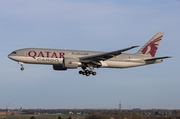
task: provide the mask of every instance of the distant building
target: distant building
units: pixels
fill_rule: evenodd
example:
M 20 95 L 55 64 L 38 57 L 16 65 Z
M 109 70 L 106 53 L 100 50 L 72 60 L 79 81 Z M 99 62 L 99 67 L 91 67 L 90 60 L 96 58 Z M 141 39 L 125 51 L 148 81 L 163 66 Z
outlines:
M 73 114 L 74 113 L 70 111 L 69 114 Z

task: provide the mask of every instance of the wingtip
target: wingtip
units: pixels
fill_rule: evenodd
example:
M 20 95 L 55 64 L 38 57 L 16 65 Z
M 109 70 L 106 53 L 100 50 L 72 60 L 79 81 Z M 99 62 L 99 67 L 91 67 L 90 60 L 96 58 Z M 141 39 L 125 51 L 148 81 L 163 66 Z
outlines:
M 139 47 L 141 46 L 133 46 L 130 48 L 134 48 Z

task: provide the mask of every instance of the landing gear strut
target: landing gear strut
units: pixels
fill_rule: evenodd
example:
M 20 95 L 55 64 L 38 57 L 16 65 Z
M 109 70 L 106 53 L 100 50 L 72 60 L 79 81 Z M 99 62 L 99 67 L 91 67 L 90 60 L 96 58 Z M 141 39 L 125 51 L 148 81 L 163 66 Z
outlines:
M 24 70 L 23 63 L 24 62 L 18 62 L 21 66 L 20 70 L 21 69 L 22 72 Z

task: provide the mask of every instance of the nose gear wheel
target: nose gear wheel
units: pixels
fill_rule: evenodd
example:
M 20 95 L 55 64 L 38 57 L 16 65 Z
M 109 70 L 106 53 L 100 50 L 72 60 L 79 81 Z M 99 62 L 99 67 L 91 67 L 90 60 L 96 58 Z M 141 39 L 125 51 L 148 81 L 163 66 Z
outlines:
M 23 69 L 25 68 L 21 67 L 21 71 L 25 70 Z
M 24 70 L 23 63 L 24 62 L 18 62 L 21 66 L 20 70 L 23 71 Z

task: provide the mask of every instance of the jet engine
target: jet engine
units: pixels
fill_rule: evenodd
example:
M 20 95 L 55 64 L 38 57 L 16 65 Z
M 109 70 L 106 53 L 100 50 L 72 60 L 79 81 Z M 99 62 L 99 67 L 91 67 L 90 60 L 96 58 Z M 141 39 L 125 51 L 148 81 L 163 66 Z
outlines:
M 78 63 L 78 59 L 68 58 L 64 58 L 63 61 L 63 68 L 72 69 L 74 69 L 79 68 L 77 67 L 82 64 L 79 62 Z
M 56 70 L 67 70 L 67 68 L 63 68 L 63 66 L 61 65 L 53 65 L 53 69 Z

